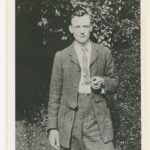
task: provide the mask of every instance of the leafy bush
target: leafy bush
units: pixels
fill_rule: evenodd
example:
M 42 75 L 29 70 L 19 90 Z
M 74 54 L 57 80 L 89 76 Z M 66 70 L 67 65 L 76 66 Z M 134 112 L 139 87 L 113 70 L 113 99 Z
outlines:
M 41 108 L 40 115 L 40 117 L 34 117 L 34 123 L 30 123 L 26 120 L 18 121 L 16 123 L 16 150 L 49 150 L 50 147 L 48 139 L 48 136 L 46 132 L 47 113 L 44 108 Z
M 134 150 L 140 150 L 141 148 L 141 110 L 140 108 L 141 104 L 140 99 L 141 101 L 140 92 L 140 46 L 138 45 L 128 49 L 120 50 L 120 52 L 116 54 L 116 61 L 117 73 L 120 81 L 120 85 L 118 90 L 114 98 L 115 105 L 117 109 L 120 116 L 120 126 L 116 135 L 116 147 L 121 147 L 117 149 L 125 150 L 129 149 Z

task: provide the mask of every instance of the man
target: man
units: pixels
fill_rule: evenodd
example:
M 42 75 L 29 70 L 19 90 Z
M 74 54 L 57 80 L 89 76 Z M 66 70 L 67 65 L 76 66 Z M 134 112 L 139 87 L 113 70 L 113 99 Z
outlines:
M 117 86 L 118 82 L 114 74 L 114 63 L 111 55 L 109 50 L 102 45 L 95 44 L 89 40 L 90 34 L 92 30 L 91 17 L 87 9 L 80 7 L 76 7 L 72 15 L 71 20 L 71 25 L 68 27 L 75 40 L 70 46 L 65 49 L 61 51 L 57 52 L 54 60 L 53 69 L 51 78 L 50 93 L 49 97 L 48 114 L 48 124 L 47 129 L 49 133 L 49 139 L 51 146 L 56 149 L 73 150 L 114 150 L 113 143 L 112 145 L 113 135 L 112 124 L 108 107 L 104 96 L 110 93 L 114 93 Z

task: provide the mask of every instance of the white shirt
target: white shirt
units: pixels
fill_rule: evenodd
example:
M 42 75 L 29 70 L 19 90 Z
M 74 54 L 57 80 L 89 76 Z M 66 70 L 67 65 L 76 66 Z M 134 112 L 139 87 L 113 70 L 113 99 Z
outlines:
M 82 57 L 83 51 L 82 53 L 82 48 L 83 48 L 85 47 L 81 47 L 75 40 L 74 45 L 74 47 L 79 61 L 81 69 L 81 76 L 79 86 L 79 93 L 91 93 L 91 88 L 90 84 L 86 85 L 88 84 L 84 84 L 83 69 L 82 61 Z M 91 43 L 89 42 L 86 46 L 87 50 L 86 53 L 88 60 L 88 66 L 90 66 L 91 52 Z M 90 75 L 90 69 L 89 67 L 88 71 L 89 77 Z

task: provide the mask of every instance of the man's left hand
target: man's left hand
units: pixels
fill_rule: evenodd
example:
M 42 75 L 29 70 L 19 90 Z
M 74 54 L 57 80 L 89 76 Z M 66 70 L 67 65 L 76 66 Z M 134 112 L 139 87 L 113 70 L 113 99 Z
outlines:
M 91 87 L 93 90 L 97 90 L 101 89 L 104 84 L 104 78 L 97 76 L 93 76 L 91 79 Z

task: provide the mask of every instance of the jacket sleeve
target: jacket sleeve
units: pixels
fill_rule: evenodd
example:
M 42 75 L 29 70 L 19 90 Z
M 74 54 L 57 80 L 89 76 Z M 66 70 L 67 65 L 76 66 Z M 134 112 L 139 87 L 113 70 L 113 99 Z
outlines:
M 114 69 L 115 69 L 114 64 L 113 58 L 111 54 L 111 51 L 109 50 L 106 51 L 105 59 L 105 63 L 104 78 L 104 85 L 105 83 L 104 88 L 104 94 L 107 94 L 114 93 L 117 87 L 119 82 L 118 81 L 117 77 L 115 76 Z
M 59 128 L 57 126 L 57 118 L 58 112 L 60 101 L 62 85 L 62 74 L 61 61 L 60 52 L 57 52 L 55 56 L 53 66 L 51 78 L 50 89 L 49 95 L 48 112 L 48 116 L 47 131 L 51 129 L 55 129 Z

